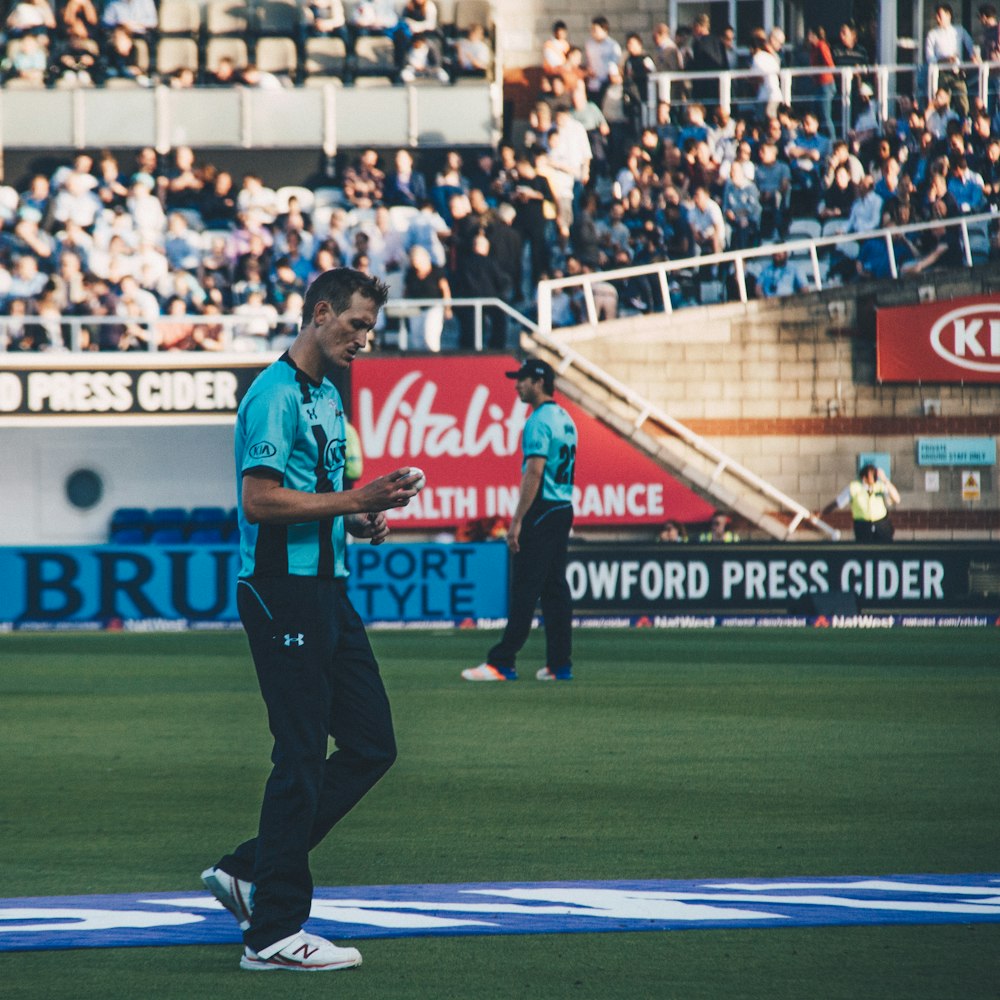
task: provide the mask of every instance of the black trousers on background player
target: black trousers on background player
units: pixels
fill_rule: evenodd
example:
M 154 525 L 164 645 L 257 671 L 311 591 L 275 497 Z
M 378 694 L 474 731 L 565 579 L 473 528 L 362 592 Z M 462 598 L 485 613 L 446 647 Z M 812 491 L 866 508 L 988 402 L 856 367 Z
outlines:
M 524 520 L 519 539 L 519 550 L 513 557 L 510 605 L 507 624 L 499 643 L 488 652 L 487 662 L 495 667 L 514 668 L 516 655 L 528 639 L 536 606 L 540 599 L 546 638 L 546 666 L 554 671 L 571 666 L 572 603 L 566 573 L 568 539 L 573 517 L 571 504 L 532 507 Z
M 343 580 L 290 576 L 241 580 L 238 586 L 238 609 L 248 638 L 274 741 L 271 772 L 264 791 L 258 835 L 217 862 L 230 875 L 255 883 L 252 924 L 244 935 L 245 944 L 257 951 L 299 931 L 309 916 L 313 886 L 307 855 L 394 763 L 396 750 L 389 704 L 364 627 L 349 600 Z M 328 736 L 334 737 L 337 749 L 327 758 Z
M 883 544 L 892 542 L 894 535 L 894 528 L 889 518 L 885 517 L 877 521 L 854 520 L 853 524 L 856 543 Z

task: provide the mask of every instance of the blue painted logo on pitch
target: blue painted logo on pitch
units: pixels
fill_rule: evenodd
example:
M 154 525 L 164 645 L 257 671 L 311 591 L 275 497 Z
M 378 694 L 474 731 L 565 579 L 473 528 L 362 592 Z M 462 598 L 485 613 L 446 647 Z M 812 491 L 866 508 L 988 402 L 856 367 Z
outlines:
M 471 884 L 318 888 L 307 929 L 327 937 L 341 939 L 442 935 L 468 935 L 893 924 L 1000 923 L 1000 874 L 822 878 Z M 235 920 L 207 892 L 0 899 L 0 951 L 222 943 L 242 940 Z

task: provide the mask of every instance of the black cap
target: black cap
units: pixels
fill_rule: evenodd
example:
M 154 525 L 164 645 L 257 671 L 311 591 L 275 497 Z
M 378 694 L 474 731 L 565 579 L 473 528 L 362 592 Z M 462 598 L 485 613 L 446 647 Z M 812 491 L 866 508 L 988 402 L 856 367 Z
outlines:
M 547 362 L 537 359 L 529 358 L 523 362 L 520 368 L 516 371 L 505 373 L 507 378 L 516 379 L 525 378 L 542 379 L 551 384 L 555 377 L 555 371 Z

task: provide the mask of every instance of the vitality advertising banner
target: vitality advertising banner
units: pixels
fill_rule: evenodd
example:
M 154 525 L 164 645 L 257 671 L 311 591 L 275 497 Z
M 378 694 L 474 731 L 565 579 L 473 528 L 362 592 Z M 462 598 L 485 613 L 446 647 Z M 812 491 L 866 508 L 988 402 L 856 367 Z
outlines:
M 125 364 L 96 358 L 88 366 L 77 366 L 0 367 L 0 426 L 6 418 L 33 418 L 43 421 L 97 415 L 119 416 L 138 415 L 154 418 L 166 415 L 202 418 L 206 416 L 235 416 L 240 401 L 255 378 L 265 366 L 259 359 L 254 362 L 212 365 L 154 360 Z
M 876 316 L 877 344 L 877 376 L 880 381 L 948 383 L 959 382 L 1000 382 L 1000 298 L 976 296 L 959 298 L 907 307 L 878 309 Z
M 365 358 L 352 367 L 353 421 L 362 442 L 366 479 L 409 464 L 425 470 L 428 486 L 404 509 L 387 512 L 393 523 L 412 528 L 453 527 L 469 520 L 497 516 L 509 518 L 516 506 L 521 476 L 520 437 L 530 410 L 517 398 L 513 382 L 504 375 L 519 366 L 513 359 L 493 356 L 475 357 L 429 357 Z M 580 525 L 655 524 L 670 518 L 686 521 L 708 520 L 713 508 L 602 424 L 557 394 L 577 425 L 579 438 L 574 491 L 575 522 Z
M 908 544 L 881 546 L 827 545 L 681 544 L 653 546 L 582 545 L 571 549 L 567 573 L 575 612 L 586 614 L 678 615 L 693 612 L 812 612 L 845 594 L 861 609 L 941 612 L 972 609 L 1000 610 L 995 580 L 1000 571 L 1000 545 L 943 546 Z
M 89 622 L 98 628 L 128 622 L 177 622 L 180 627 L 238 622 L 235 595 L 239 558 L 234 546 L 108 546 L 61 548 L 0 548 L 0 622 L 16 628 L 78 626 Z M 364 620 L 450 624 L 467 619 L 503 617 L 507 609 L 507 548 L 502 542 L 471 544 L 416 544 L 352 545 L 348 547 L 349 593 Z

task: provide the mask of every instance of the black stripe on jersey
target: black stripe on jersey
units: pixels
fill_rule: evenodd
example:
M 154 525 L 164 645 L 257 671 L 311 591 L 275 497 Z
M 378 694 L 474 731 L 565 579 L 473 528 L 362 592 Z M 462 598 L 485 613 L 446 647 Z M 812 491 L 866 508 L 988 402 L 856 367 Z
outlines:
M 318 545 L 319 549 L 317 573 L 319 576 L 332 577 L 334 573 L 335 562 L 332 535 L 333 517 L 321 519 L 318 524 Z M 324 428 L 319 424 L 312 424 L 311 430 L 317 445 L 317 460 L 315 471 L 317 494 L 333 492 L 333 485 L 325 465 L 325 458 L 328 441 Z
M 273 523 L 259 523 L 254 555 L 254 573 L 262 575 L 287 575 L 289 571 L 287 526 Z M 283 485 L 283 476 L 279 482 Z

